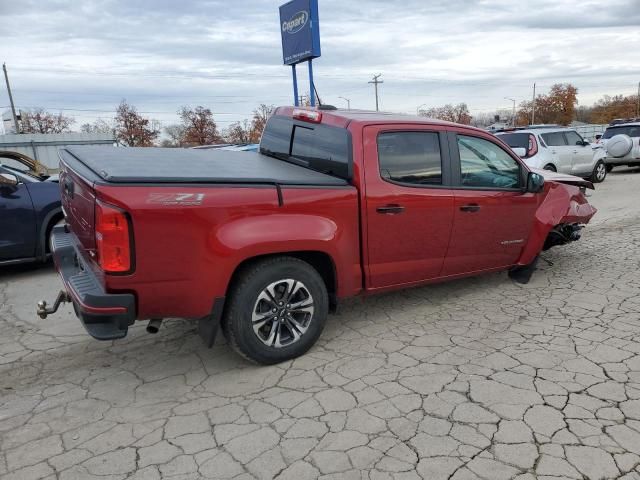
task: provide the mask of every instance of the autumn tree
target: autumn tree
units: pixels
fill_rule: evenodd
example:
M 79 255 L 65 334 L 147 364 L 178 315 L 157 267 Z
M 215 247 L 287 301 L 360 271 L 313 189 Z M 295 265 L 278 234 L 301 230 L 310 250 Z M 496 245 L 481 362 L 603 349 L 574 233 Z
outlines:
M 443 120 L 468 125 L 471 123 L 472 118 L 467 107 L 466 103 L 461 103 L 457 105 L 448 104 L 441 107 L 435 107 L 419 111 L 419 115 L 431 118 Z
M 591 121 L 594 123 L 608 123 L 613 120 L 619 118 L 630 118 L 636 116 L 638 107 L 638 95 L 625 96 L 621 95 L 612 96 L 606 95 L 597 101 L 592 110 Z
M 200 106 L 193 108 L 183 106 L 178 113 L 182 121 L 183 135 L 182 140 L 184 145 L 208 145 L 217 143 L 221 141 L 221 137 L 219 133 L 211 110 Z
M 147 147 L 152 146 L 154 141 L 159 135 L 159 130 L 155 125 L 151 124 L 149 119 L 142 117 L 134 106 L 128 104 L 123 99 L 116 111 L 115 126 L 116 138 L 126 145 L 133 147 Z
M 256 143 L 252 141 L 252 125 L 246 119 L 242 122 L 235 122 L 231 124 L 225 132 L 225 141 L 238 144 Z
M 272 105 L 260 104 L 253 112 L 253 116 L 251 124 L 250 135 L 248 143 L 259 143 L 268 119 L 273 113 L 276 107 Z
M 81 125 L 80 130 L 82 133 L 101 134 L 109 134 L 114 132 L 115 128 L 113 124 L 106 121 L 102 119 L 98 119 L 93 123 L 86 123 Z
M 70 126 L 76 122 L 73 118 L 65 116 L 61 113 L 55 114 L 48 112 L 41 108 L 38 108 L 33 110 L 21 111 L 21 133 L 28 133 L 56 134 L 70 131 Z
M 535 123 L 568 125 L 574 119 L 577 102 L 577 89 L 574 85 L 568 84 L 554 84 L 547 95 L 538 95 L 535 100 Z M 533 101 L 521 102 L 517 116 L 517 125 L 528 125 L 532 119 Z

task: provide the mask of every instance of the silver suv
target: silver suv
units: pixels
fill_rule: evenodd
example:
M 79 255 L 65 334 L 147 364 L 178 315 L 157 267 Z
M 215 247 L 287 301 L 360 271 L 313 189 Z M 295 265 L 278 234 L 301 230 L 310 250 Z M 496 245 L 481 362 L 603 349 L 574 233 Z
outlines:
M 550 125 L 538 125 L 540 126 L 520 127 L 496 132 L 495 135 L 510 146 L 514 152 L 522 158 L 529 167 L 569 174 L 588 179 L 595 183 L 603 182 L 606 177 L 607 171 L 603 160 L 604 152 L 601 148 L 594 148 L 589 142 L 584 140 L 576 131 L 566 127 Z
M 616 166 L 640 166 L 640 118 L 621 121 L 615 121 L 608 126 L 600 140 L 599 145 L 601 145 L 606 153 L 605 160 L 608 172 Z

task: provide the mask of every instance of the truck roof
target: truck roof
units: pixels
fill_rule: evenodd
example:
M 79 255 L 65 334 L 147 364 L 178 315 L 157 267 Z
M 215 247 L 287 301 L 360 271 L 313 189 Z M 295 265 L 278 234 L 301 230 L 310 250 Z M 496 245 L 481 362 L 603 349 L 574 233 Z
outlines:
M 172 148 L 127 148 L 92 146 L 82 147 L 69 147 L 60 150 L 60 158 L 73 166 L 73 162 L 78 162 L 89 169 L 101 180 L 111 183 L 222 183 L 247 184 L 275 184 L 288 185 L 339 186 L 347 185 L 348 181 L 254 152 L 227 151 L 218 149 L 203 150 Z
M 299 107 L 285 106 L 277 108 L 275 113 L 281 115 L 292 115 L 294 109 L 299 109 L 313 111 L 317 111 L 322 113 L 322 123 L 329 123 L 346 128 L 350 123 L 355 122 L 366 124 L 372 124 L 379 123 L 392 124 L 396 123 L 409 124 L 437 125 L 461 128 L 465 128 L 486 133 L 486 131 L 478 128 L 467 125 L 415 115 L 390 112 L 351 109 L 351 110 L 337 108 L 325 109 L 314 107 Z

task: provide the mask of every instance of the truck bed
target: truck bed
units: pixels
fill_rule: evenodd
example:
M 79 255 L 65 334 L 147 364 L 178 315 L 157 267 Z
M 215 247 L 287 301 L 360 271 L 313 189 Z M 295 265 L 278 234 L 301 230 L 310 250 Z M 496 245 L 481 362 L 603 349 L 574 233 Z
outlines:
M 327 186 L 343 186 L 348 184 L 346 180 L 312 170 L 254 152 L 238 152 L 213 149 L 209 150 L 170 148 L 127 148 L 92 146 L 70 147 L 60 150 L 61 158 L 71 164 L 76 161 L 88 168 L 102 181 L 115 184 L 134 183 L 138 184 L 155 183 L 210 183 L 265 184 Z

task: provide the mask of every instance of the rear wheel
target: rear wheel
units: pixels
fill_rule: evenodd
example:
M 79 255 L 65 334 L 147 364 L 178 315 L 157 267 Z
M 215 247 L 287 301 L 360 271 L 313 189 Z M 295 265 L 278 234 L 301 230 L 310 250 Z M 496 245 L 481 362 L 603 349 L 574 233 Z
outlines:
M 554 172 L 558 172 L 557 171 L 556 167 L 552 164 L 546 164 L 543 169 L 546 170 Z
M 596 163 L 596 164 L 592 173 L 589 179 L 594 183 L 599 183 L 605 180 L 607 173 L 607 169 L 605 163 L 601 160 Z
M 258 262 L 241 271 L 238 279 L 233 287 L 223 321 L 223 330 L 233 348 L 246 358 L 261 364 L 273 364 L 297 357 L 305 353 L 316 342 L 324 327 L 328 313 L 328 296 L 325 284 L 318 272 L 306 262 L 292 257 L 277 257 Z

